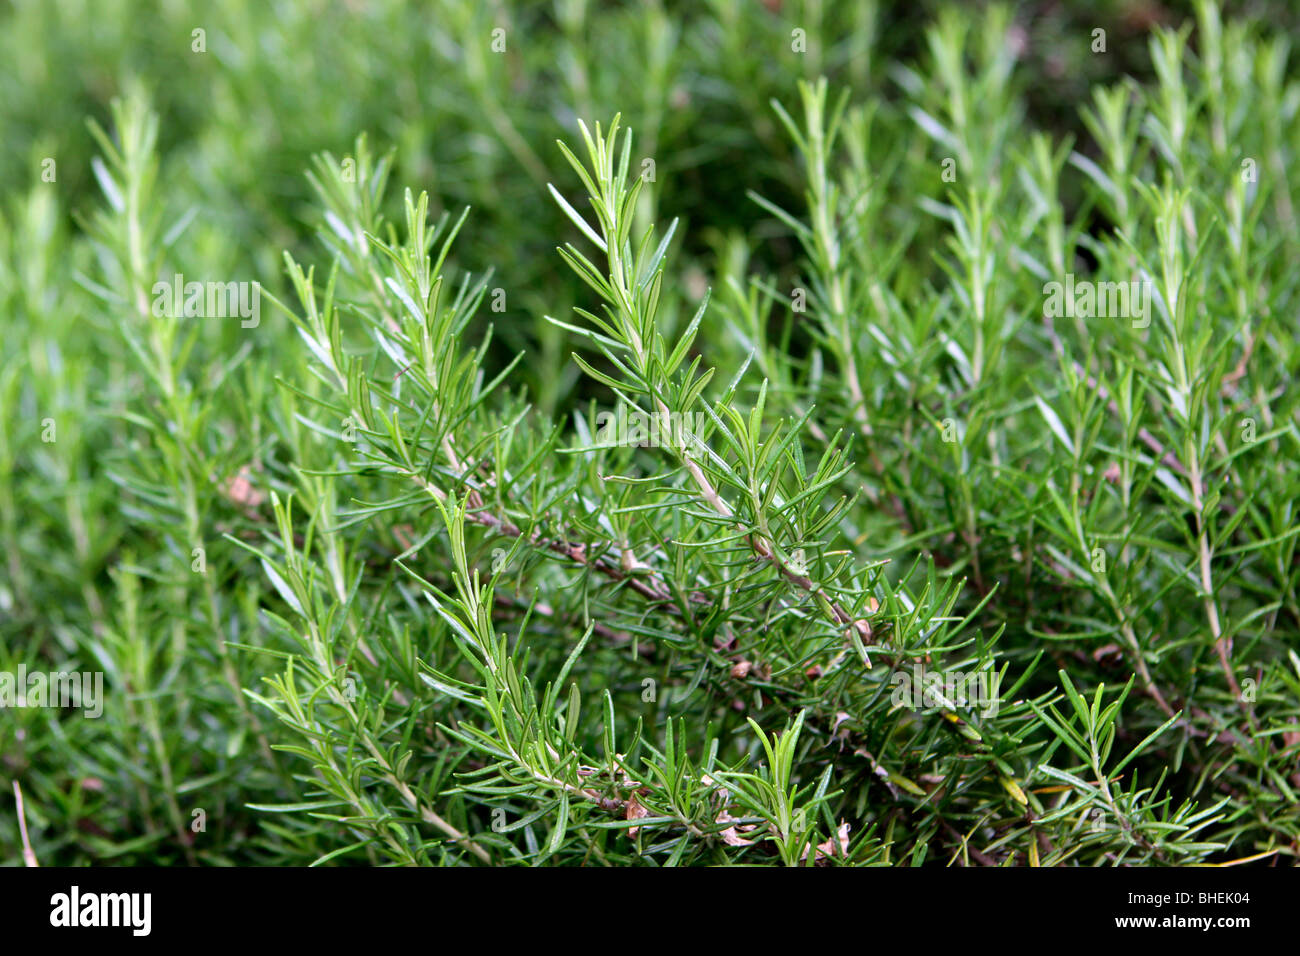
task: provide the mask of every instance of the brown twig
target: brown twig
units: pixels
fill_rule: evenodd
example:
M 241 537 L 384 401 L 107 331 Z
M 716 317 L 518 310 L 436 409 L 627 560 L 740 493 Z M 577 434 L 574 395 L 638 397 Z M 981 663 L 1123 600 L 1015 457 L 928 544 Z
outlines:
M 19 825 L 24 863 L 28 867 L 40 867 L 30 842 L 25 817 L 25 810 L 23 798 L 19 783 L 15 780 L 13 786 L 16 803 L 16 811 Z

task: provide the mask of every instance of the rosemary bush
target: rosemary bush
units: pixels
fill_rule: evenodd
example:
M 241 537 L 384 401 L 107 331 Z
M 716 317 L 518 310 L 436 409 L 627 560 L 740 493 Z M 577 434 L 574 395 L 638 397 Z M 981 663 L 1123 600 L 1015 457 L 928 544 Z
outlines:
M 44 863 L 608 865 L 1083 865 L 1293 862 L 1300 849 L 1300 533 L 1295 331 L 1300 87 L 1291 76 L 1286 19 L 1226 21 L 1211 2 L 1141 33 L 1119 11 L 1072 15 L 998 6 L 924 8 L 918 20 L 867 3 L 595 7 L 568 0 L 540 9 L 448 3 L 427 24 L 414 4 L 162 14 L 155 29 L 132 35 L 137 3 L 108 3 L 112 30 L 90 39 L 79 4 L 12 6 L 3 46 L 46 98 L 6 77 L 7 119 L 28 152 L 8 163 L 0 227 L 0 542 L 0 672 L 100 672 L 104 713 L 8 704 L 0 724 L 4 774 L 22 788 L 31 852 Z M 22 39 L 36 32 L 50 49 L 85 52 L 80 85 L 43 71 Z M 24 858 L 14 806 L 0 807 L 4 858 Z M 1059 103 L 1040 81 L 1071 67 Z M 1052 31 L 1063 53 L 1038 61 Z

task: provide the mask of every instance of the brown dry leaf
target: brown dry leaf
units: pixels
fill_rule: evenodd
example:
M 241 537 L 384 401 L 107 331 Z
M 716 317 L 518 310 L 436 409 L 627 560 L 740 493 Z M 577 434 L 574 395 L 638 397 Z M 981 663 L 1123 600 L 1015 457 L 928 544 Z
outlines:
M 817 845 L 814 862 L 820 862 L 825 859 L 838 856 L 842 858 L 847 858 L 851 825 L 847 822 L 842 821 L 835 834 L 827 840 Z M 807 858 L 807 850 L 804 851 L 803 859 Z
M 720 836 L 727 845 L 734 846 L 746 846 L 751 845 L 756 841 L 744 839 L 740 836 L 740 832 L 750 832 L 756 828 L 756 824 L 737 824 L 733 822 L 737 819 L 732 817 L 724 806 L 714 822 L 734 824 L 720 832 Z
M 851 830 L 851 825 L 845 821 L 841 821 L 841 824 L 836 833 L 835 837 L 838 842 L 839 854 L 842 857 L 847 857 L 849 846 L 849 834 Z
M 719 786 L 713 794 L 722 805 L 719 813 L 715 819 L 715 823 L 730 823 L 734 824 L 719 833 L 725 844 L 733 846 L 743 846 L 752 845 L 755 841 L 747 840 L 740 836 L 741 832 L 749 832 L 757 828 L 757 824 L 738 824 L 734 822 L 738 819 L 731 816 L 727 810 L 726 803 L 730 792 L 724 787 Z M 702 775 L 701 782 L 710 786 L 716 786 L 716 781 L 707 773 Z
M 730 676 L 735 679 L 741 680 L 748 676 L 753 667 L 752 662 L 742 659 L 734 664 L 730 672 Z
M 634 792 L 627 801 L 625 811 L 625 820 L 643 819 L 650 816 L 649 811 L 644 808 L 639 802 Z M 629 838 L 635 839 L 639 831 L 640 827 L 630 827 L 628 831 Z

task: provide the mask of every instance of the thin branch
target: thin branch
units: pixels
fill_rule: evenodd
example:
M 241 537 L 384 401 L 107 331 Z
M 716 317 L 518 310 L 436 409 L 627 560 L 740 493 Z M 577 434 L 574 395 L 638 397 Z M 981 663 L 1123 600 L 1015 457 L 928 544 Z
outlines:
M 16 803 L 16 810 L 20 831 L 24 863 L 28 867 L 40 867 L 30 842 L 25 817 L 25 807 L 22 793 L 19 783 L 15 780 L 13 786 Z

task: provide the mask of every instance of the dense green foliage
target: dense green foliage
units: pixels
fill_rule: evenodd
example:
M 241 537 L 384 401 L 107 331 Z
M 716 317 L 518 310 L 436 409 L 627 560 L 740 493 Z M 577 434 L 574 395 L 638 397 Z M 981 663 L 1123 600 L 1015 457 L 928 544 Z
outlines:
M 1300 849 L 1300 615 L 1297 289 L 1300 105 L 1285 17 L 1226 19 L 1209 3 L 1145 23 L 1125 3 L 1077 14 L 1023 7 L 880 9 L 870 2 L 597 6 L 564 0 L 553 4 L 233 4 L 199 16 L 181 5 L 16 3 L 1 10 L 5 152 L 0 225 L 0 672 L 102 672 L 103 715 L 32 705 L 0 710 L 0 768 L 22 790 L 31 849 L 42 864 L 1080 864 L 1293 863 Z M 17 812 L 0 797 L 0 857 L 22 861 Z

